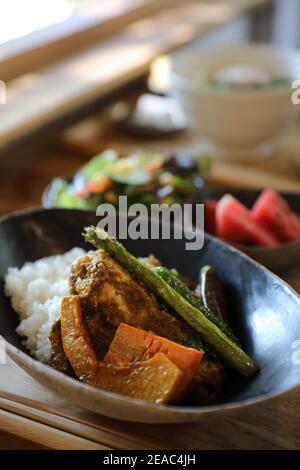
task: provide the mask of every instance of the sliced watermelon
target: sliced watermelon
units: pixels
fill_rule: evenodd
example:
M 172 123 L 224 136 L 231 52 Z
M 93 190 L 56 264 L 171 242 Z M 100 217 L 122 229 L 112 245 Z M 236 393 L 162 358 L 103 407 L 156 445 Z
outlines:
M 247 208 L 231 195 L 227 194 L 220 199 L 217 205 L 216 214 L 216 221 L 217 235 L 224 240 L 228 242 L 240 244 L 254 244 L 268 247 L 277 246 L 280 242 L 270 231 L 253 220 L 251 216 L 250 212 Z
M 287 203 L 277 192 L 271 189 L 263 191 L 252 208 L 251 213 L 252 218 L 254 221 L 259 223 L 278 237 L 281 241 L 286 242 L 300 240 L 300 218 L 296 213 L 292 212 Z
M 204 202 L 204 223 L 205 231 L 213 235 L 217 234 L 216 233 L 216 215 L 217 201 L 213 199 L 205 199 Z

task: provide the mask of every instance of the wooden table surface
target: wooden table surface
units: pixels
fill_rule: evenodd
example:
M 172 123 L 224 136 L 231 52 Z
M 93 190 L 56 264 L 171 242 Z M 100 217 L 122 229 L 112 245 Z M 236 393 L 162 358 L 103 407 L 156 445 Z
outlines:
M 0 430 L 6 434 L 0 434 L 0 448 L 44 448 L 48 447 L 56 449 L 177 449 L 300 449 L 300 418 L 299 414 L 300 400 L 299 390 L 268 404 L 249 409 L 241 414 L 232 414 L 223 419 L 203 420 L 200 424 L 186 425 L 148 425 L 120 422 L 88 413 L 53 393 L 33 380 L 9 360 L 7 364 L 0 367 Z M 39 205 L 41 192 L 52 177 L 57 175 L 68 176 L 96 151 L 108 147 L 115 147 L 124 152 L 137 146 L 136 140 L 125 135 L 110 126 L 105 116 L 101 115 L 82 123 L 66 132 L 53 149 L 26 164 L 16 172 L 0 176 L 0 211 L 4 213 L 21 208 Z M 268 185 L 282 189 L 300 190 L 300 181 L 295 173 L 290 152 L 280 149 L 268 160 L 240 165 L 215 161 L 211 178 L 215 182 L 246 186 Z M 153 148 L 192 149 L 192 136 L 186 133 L 164 141 L 140 141 L 137 147 Z M 300 268 L 281 275 L 300 292 Z

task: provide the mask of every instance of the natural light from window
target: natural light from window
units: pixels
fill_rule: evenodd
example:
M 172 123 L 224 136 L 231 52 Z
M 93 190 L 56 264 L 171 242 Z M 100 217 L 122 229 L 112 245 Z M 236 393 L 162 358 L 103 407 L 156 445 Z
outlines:
M 1 13 L 0 16 L 0 45 L 10 41 L 44 29 L 48 27 L 65 21 L 77 14 L 90 14 L 95 12 L 103 14 L 103 17 L 114 12 L 125 4 L 135 3 L 135 0 L 40 0 L 0 0 Z

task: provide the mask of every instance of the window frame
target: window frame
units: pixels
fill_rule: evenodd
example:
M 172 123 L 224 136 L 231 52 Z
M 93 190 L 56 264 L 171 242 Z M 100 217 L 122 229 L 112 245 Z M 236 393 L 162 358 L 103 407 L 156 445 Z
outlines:
M 115 3 L 123 3 L 119 13 L 114 12 L 104 18 L 99 4 L 99 12 L 85 15 L 77 14 L 62 22 L 50 26 L 40 31 L 35 32 L 0 45 L 0 79 L 7 82 L 22 75 L 52 64 L 80 51 L 87 47 L 105 40 L 136 21 L 153 15 L 181 3 L 181 0 L 115 0 Z
M 114 34 L 97 41 L 65 58 L 50 65 L 47 57 L 47 66 L 29 70 L 31 72 L 6 82 L 7 98 L 6 104 L 0 108 L 0 167 L 2 155 L 11 155 L 19 147 L 22 153 L 26 142 L 33 142 L 32 135 L 36 139 L 38 135 L 46 136 L 87 114 L 95 106 L 99 109 L 121 90 L 126 90 L 145 77 L 151 64 L 158 56 L 169 53 L 184 46 L 199 37 L 246 14 L 263 11 L 265 7 L 269 8 L 275 0 L 245 0 L 237 6 L 235 0 L 188 0 L 183 5 L 182 0 L 157 0 L 158 11 L 147 16 L 142 16 Z M 214 4 L 226 5 L 226 15 L 215 14 Z M 172 9 L 171 15 L 158 5 L 162 1 L 171 3 Z M 197 14 L 188 8 L 189 4 L 196 4 Z M 152 32 L 147 31 L 147 24 L 152 23 Z

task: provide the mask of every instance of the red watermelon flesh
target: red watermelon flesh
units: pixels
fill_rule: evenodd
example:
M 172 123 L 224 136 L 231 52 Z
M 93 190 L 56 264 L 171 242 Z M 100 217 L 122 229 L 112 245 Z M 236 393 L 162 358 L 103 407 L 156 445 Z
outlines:
M 259 223 L 276 235 L 281 241 L 286 242 L 300 240 L 300 217 L 291 210 L 286 202 L 275 190 L 268 189 L 263 191 L 252 208 L 251 214 L 252 218 L 255 222 Z
M 254 244 L 269 247 L 276 246 L 280 243 L 277 237 L 273 235 L 270 231 L 253 220 L 251 216 L 250 212 L 247 208 L 231 195 L 227 194 L 220 199 L 217 205 L 216 214 L 216 225 L 217 235 L 224 240 L 228 242 L 240 244 Z
M 205 199 L 204 202 L 204 219 L 205 231 L 213 235 L 217 234 L 216 233 L 216 215 L 217 201 L 213 199 Z

